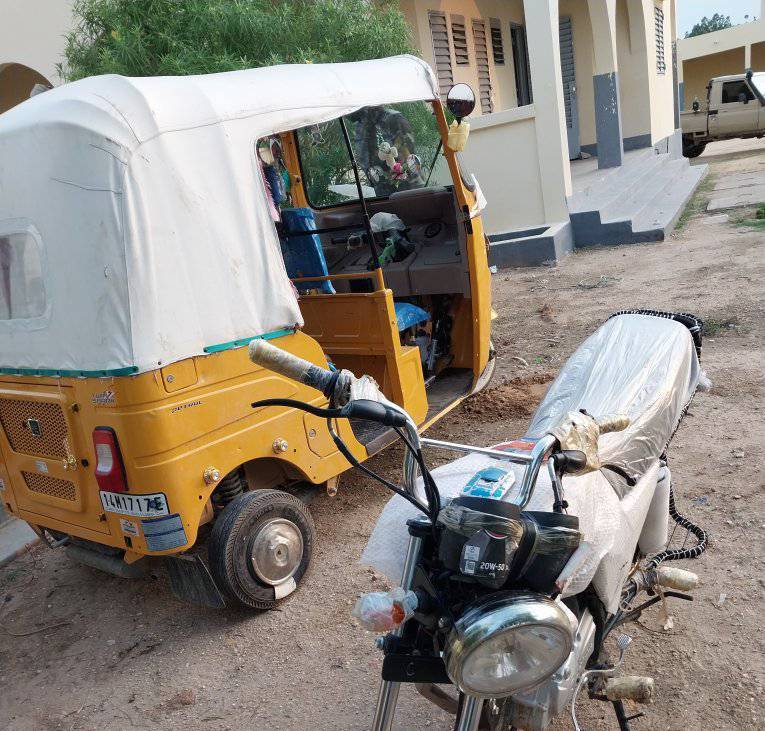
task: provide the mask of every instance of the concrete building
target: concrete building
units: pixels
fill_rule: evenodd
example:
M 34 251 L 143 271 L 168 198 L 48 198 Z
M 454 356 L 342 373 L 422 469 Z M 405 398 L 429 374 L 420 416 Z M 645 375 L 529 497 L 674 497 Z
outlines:
M 706 99 L 706 86 L 710 79 L 719 76 L 739 74 L 750 68 L 756 71 L 765 71 L 765 0 L 761 0 L 760 17 L 756 20 L 726 29 L 689 38 L 678 39 L 677 48 L 681 109 L 690 109 L 694 99 L 698 99 L 703 105 Z
M 479 102 L 464 160 L 477 176 L 490 204 L 484 214 L 492 245 L 492 261 L 501 265 L 524 265 L 559 259 L 577 245 L 663 240 L 704 173 L 704 168 L 691 169 L 680 155 L 677 90 L 673 59 L 676 36 L 675 0 L 399 0 L 423 56 L 436 69 L 444 95 L 452 83 L 467 81 L 477 90 Z
M 28 98 L 35 84 L 51 86 L 61 83 L 56 67 L 62 56 L 65 43 L 65 34 L 72 29 L 71 0 L 0 0 L 0 113 Z

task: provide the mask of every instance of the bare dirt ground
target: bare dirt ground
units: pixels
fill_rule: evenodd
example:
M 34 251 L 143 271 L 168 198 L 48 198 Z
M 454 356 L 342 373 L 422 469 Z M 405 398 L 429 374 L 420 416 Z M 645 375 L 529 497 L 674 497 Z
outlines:
M 558 267 L 503 271 L 494 277 L 498 371 L 488 394 L 464 405 L 433 429 L 431 435 L 487 444 L 521 434 L 549 376 L 555 373 L 579 342 L 612 312 L 629 306 L 696 312 L 710 324 L 702 361 L 715 387 L 698 396 L 672 446 L 672 468 L 680 510 L 711 532 L 710 549 L 690 567 L 704 578 L 693 604 L 674 603 L 675 629 L 665 633 L 654 613 L 627 629 L 635 639 L 629 657 L 628 672 L 655 676 L 659 699 L 634 726 L 637 731 L 765 728 L 762 618 L 765 593 L 765 538 L 763 346 L 765 231 L 716 220 L 710 223 L 697 201 L 680 230 L 662 244 L 594 249 L 572 255 Z M 176 602 L 161 578 L 124 582 L 69 563 L 62 554 L 40 547 L 0 572 L 0 727 L 15 731 L 112 729 L 303 730 L 358 731 L 369 727 L 381 663 L 371 635 L 360 629 L 349 613 L 357 594 L 385 586 L 384 580 L 356 562 L 387 496 L 381 487 L 349 473 L 335 499 L 320 495 L 312 505 L 320 538 L 310 574 L 300 591 L 278 611 L 256 615 L 202 610 Z M 765 169 L 765 144 L 735 142 L 711 147 L 698 162 L 710 164 L 713 175 Z M 449 718 L 407 688 L 402 690 L 397 729 L 450 729 Z M 582 711 L 589 731 L 617 729 L 610 707 L 586 702 Z M 402 454 L 395 448 L 374 460 L 374 468 L 393 475 Z M 566 718 L 555 729 L 570 728 Z

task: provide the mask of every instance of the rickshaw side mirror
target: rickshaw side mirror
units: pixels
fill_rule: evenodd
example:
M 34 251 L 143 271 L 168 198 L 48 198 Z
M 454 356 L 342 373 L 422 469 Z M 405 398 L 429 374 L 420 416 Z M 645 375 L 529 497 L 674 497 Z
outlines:
M 459 125 L 464 118 L 470 115 L 475 108 L 476 102 L 475 94 L 472 88 L 466 83 L 458 83 L 451 87 L 447 95 L 447 107 L 456 119 Z

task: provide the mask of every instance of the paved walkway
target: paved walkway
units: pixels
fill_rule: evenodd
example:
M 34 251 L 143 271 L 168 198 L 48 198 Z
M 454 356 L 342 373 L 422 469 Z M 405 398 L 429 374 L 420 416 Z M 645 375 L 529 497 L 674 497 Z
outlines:
M 8 563 L 22 553 L 27 547 L 36 543 L 39 539 L 32 529 L 24 522 L 8 516 L 0 509 L 0 568 Z

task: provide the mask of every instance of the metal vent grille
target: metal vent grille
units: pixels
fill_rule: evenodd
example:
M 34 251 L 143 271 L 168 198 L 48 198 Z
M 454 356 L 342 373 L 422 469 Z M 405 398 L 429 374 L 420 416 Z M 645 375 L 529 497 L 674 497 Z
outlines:
M 63 500 L 74 502 L 77 498 L 77 490 L 74 484 L 71 482 L 41 474 L 22 471 L 21 473 L 27 486 L 30 491 L 43 494 Z
M 453 72 L 446 16 L 443 12 L 429 11 L 429 23 L 435 62 L 435 68 L 438 80 L 440 95 L 445 98 L 453 84 Z
M 493 60 L 495 65 L 505 65 L 505 57 L 502 33 L 500 20 L 495 18 L 490 18 L 490 30 Z
M 572 90 L 576 84 L 574 58 L 574 50 L 572 22 L 570 17 L 561 17 L 559 21 L 561 68 L 565 115 L 567 128 L 571 129 L 573 125 L 573 104 L 575 103 Z
M 657 66 L 657 70 L 659 74 L 664 74 L 666 71 L 665 47 L 664 40 L 664 14 L 662 6 L 654 5 L 655 15 L 656 52 Z
M 463 16 L 452 15 L 451 20 L 452 40 L 454 48 L 455 61 L 459 65 L 469 65 L 469 60 L 466 30 L 465 24 Z
M 479 86 L 479 96 L 483 115 L 493 112 L 492 89 L 485 25 L 483 20 L 472 19 L 472 28 L 477 70 Z
M 19 453 L 63 459 L 67 458 L 66 442 L 68 434 L 67 423 L 60 404 L 17 399 L 1 398 L 0 403 L 0 421 L 13 451 Z

